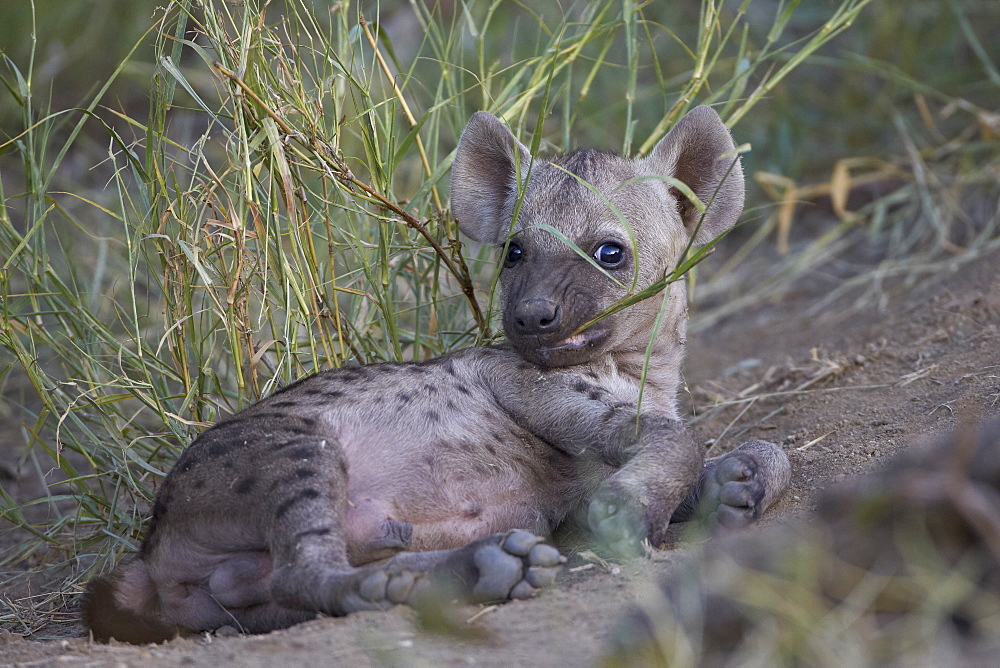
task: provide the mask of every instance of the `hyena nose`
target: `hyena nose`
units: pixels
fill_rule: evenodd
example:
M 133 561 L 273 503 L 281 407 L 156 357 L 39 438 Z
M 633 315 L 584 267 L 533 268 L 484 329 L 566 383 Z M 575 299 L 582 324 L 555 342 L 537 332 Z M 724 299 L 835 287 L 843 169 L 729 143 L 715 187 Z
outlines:
M 558 328 L 560 317 L 560 310 L 558 304 L 548 299 L 534 298 L 521 301 L 515 309 L 514 318 L 516 333 L 523 335 L 548 334 Z

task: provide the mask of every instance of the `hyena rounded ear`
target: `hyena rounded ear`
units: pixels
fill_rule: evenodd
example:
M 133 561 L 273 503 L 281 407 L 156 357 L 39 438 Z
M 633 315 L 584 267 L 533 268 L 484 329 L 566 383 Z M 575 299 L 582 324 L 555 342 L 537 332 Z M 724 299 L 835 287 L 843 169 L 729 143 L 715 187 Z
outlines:
M 744 179 L 739 157 L 733 154 L 735 145 L 729 131 L 715 110 L 706 106 L 700 106 L 687 113 L 655 147 L 646 159 L 647 169 L 658 175 L 676 178 L 686 184 L 707 207 L 704 215 L 677 189 L 671 189 L 677 199 L 682 221 L 689 234 L 695 234 L 695 243 L 704 244 L 733 226 L 741 214 L 744 203 Z
M 530 151 L 517 140 L 504 123 L 488 112 L 480 111 L 471 117 L 461 136 L 452 168 L 451 193 L 451 211 L 458 219 L 460 230 L 474 240 L 495 245 L 501 245 L 506 240 L 518 193 L 518 176 L 522 181 L 527 177 L 530 160 Z

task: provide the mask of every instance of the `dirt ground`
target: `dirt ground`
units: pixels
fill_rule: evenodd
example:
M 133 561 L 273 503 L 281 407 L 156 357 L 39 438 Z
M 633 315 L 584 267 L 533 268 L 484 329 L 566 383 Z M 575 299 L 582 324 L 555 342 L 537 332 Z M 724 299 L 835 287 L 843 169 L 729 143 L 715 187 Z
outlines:
M 817 491 L 842 478 L 871 470 L 920 437 L 954 428 L 961 420 L 1000 415 L 1000 254 L 994 253 L 897 293 L 887 284 L 883 308 L 850 309 L 850 295 L 818 316 L 798 315 L 830 290 L 829 280 L 804 280 L 791 295 L 733 315 L 707 330 L 690 332 L 686 401 L 699 412 L 691 427 L 714 455 L 747 440 L 758 438 L 781 444 L 791 458 L 795 473 L 789 493 L 763 521 L 764 525 L 809 512 Z M 320 619 L 272 634 L 244 637 L 226 633 L 172 641 L 158 646 L 98 645 L 81 636 L 81 626 L 36 633 L 42 640 L 0 631 L 0 665 L 144 665 L 285 666 L 308 665 L 589 665 L 600 655 L 614 625 L 638 595 L 669 570 L 685 547 L 679 533 L 676 547 L 624 564 L 601 564 L 573 554 L 556 587 L 536 599 L 487 608 L 463 607 L 458 624 L 430 629 L 411 609 Z M 754 281 L 752 261 L 736 285 Z M 706 410 L 721 399 L 732 403 L 725 409 Z M 67 629 L 78 636 L 51 640 Z

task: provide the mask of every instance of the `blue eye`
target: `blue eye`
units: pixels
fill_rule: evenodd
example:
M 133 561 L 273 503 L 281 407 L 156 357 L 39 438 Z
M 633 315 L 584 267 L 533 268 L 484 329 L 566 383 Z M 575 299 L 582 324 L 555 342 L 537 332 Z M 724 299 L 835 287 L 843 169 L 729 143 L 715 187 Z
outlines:
M 594 254 L 595 259 L 601 264 L 607 267 L 611 268 L 619 266 L 625 259 L 625 251 L 618 243 L 608 242 L 601 245 Z
M 514 242 L 511 242 L 508 247 L 506 258 L 506 264 L 509 266 L 517 262 L 522 258 L 523 252 L 519 245 Z

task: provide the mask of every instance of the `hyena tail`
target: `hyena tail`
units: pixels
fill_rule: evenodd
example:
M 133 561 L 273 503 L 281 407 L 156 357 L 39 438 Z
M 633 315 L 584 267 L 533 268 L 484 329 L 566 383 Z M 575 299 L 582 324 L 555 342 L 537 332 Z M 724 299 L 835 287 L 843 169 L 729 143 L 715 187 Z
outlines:
M 149 576 L 146 564 L 140 558 L 120 565 L 109 574 L 90 581 L 85 595 L 83 617 L 85 624 L 92 632 L 95 640 L 106 642 L 112 639 L 133 644 L 159 643 L 176 637 L 181 629 L 159 616 L 159 602 L 154 583 Z

